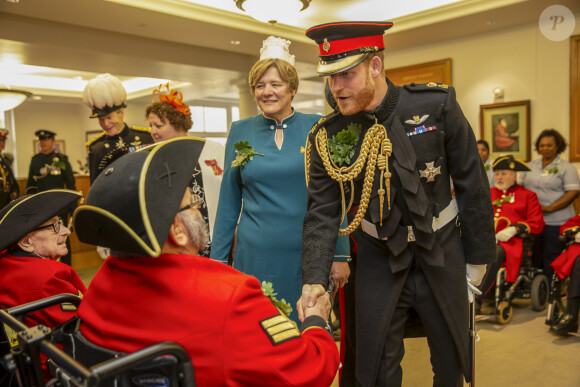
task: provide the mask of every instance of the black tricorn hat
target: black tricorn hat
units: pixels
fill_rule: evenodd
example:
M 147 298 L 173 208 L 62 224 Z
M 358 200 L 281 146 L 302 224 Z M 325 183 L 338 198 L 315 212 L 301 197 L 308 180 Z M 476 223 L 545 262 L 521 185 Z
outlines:
M 383 36 L 384 32 L 393 26 L 393 22 L 387 22 L 351 21 L 349 22 L 337 22 L 322 24 L 309 28 L 306 32 L 306 36 L 316 42 L 319 46 L 319 61 L 317 69 L 318 75 L 329 75 L 341 72 L 354 67 L 360 63 L 367 57 L 369 53 L 380 51 L 384 49 L 384 45 Z
M 67 208 L 82 196 L 79 192 L 62 189 L 54 189 L 23 196 L 11 202 L 0 211 L 0 250 L 1 252 L 15 243 L 47 221 Z
M 137 255 L 158 256 L 166 240 L 171 225 L 177 213 L 185 192 L 190 183 L 199 157 L 205 143 L 203 139 L 192 137 L 180 137 L 146 147 L 121 157 L 108 166 L 93 183 L 88 193 L 86 204 L 76 209 L 74 216 L 74 225 L 79 239 L 83 242 L 110 248 L 115 251 Z
M 493 170 L 502 170 L 523 171 L 529 171 L 531 170 L 529 166 L 523 160 L 514 158 L 513 155 L 503 156 L 498 158 L 493 162 L 492 166 Z

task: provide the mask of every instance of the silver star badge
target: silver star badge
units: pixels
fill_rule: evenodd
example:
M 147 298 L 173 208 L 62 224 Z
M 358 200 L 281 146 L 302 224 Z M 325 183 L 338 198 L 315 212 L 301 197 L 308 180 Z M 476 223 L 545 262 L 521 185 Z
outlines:
M 430 163 L 426 163 L 426 169 L 424 170 L 420 170 L 420 178 L 424 178 L 428 179 L 425 181 L 430 182 L 435 181 L 435 176 L 442 173 L 440 172 L 441 167 L 434 167 L 434 162 L 428 162 Z

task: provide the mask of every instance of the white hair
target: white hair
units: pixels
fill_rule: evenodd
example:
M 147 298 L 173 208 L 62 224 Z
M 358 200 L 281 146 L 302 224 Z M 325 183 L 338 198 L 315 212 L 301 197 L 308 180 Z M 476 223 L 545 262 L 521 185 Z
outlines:
M 83 100 L 88 107 L 92 109 L 96 107 L 101 109 L 107 107 L 120 106 L 127 100 L 127 92 L 119 79 L 108 73 L 100 75 L 88 82 L 83 91 Z
M 177 218 L 185 225 L 187 232 L 191 242 L 196 248 L 199 252 L 200 251 L 204 250 L 208 241 L 208 226 L 199 212 L 195 213 L 195 214 L 190 211 L 182 211 L 177 214 Z

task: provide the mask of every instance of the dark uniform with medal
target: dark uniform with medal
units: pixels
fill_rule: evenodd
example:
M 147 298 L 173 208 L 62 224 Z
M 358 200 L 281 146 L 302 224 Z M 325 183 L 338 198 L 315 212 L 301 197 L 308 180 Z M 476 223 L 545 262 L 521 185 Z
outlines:
M 15 199 L 19 196 L 20 190 L 11 168 L 12 160 L 8 159 L 2 152 L 4 145 L 0 149 L 0 209 L 7 205 L 10 201 Z M 9 132 L 5 129 L 0 129 L 0 143 L 5 145 L 6 138 Z
M 31 187 L 36 187 L 39 193 L 50 189 L 67 188 L 71 190 L 76 190 L 75 185 L 75 180 L 72 168 L 68 160 L 67 156 L 53 149 L 48 153 L 39 153 L 33 156 L 30 165 L 27 184 L 27 189 Z M 56 133 L 42 128 L 34 133 L 40 141 L 55 139 Z
M 338 22 L 312 27 L 306 34 L 320 45 L 319 75 L 330 75 L 330 81 L 345 85 L 345 91 L 338 91 L 339 103 L 352 104 L 365 79 L 354 88 L 348 77 L 366 76 L 375 98 L 367 105 L 377 107 L 346 116 L 338 109 L 320 121 L 312 130 L 306 148 L 306 166 L 309 178 L 308 193 L 308 211 L 304 219 L 302 264 L 304 285 L 328 287 L 333 249 L 344 208 L 352 222 L 341 234 L 357 231 L 357 261 L 355 291 L 356 347 L 356 380 L 342 381 L 342 385 L 383 386 L 400 386 L 402 379 L 401 361 L 404 353 L 403 339 L 409 315 L 416 313 L 420 318 L 430 346 L 435 386 L 462 386 L 462 373 L 469 382 L 471 367 L 468 330 L 468 290 L 479 284 L 487 263 L 495 260 L 495 242 L 489 184 L 477 149 L 475 135 L 457 103 L 454 89 L 442 84 L 413 84 L 400 87 L 383 78 L 382 59 L 378 63 L 374 53 L 384 49 L 383 32 L 393 25 L 388 22 Z M 352 371 L 355 361 L 347 358 L 344 368 Z M 344 158 L 341 148 L 353 151 L 350 158 Z M 451 196 L 450 177 L 453 181 L 456 196 Z M 361 64 L 370 53 L 369 61 Z
M 92 183 L 104 168 L 111 162 L 123 154 L 129 153 L 144 146 L 154 143 L 149 129 L 145 128 L 131 127 L 125 124 L 125 126 L 119 134 L 113 136 L 109 136 L 103 133 L 94 139 L 86 143 L 89 157 L 89 163 L 90 179 Z
M 124 121 L 124 109 L 126 108 L 127 92 L 119 79 L 107 73 L 99 75 L 88 82 L 83 92 L 83 101 L 92 111 L 90 118 L 99 118 L 99 124 L 103 130 L 102 134 L 86 143 L 91 184 L 105 168 L 110 163 L 121 156 L 153 143 L 153 139 L 148 128 L 129 127 Z

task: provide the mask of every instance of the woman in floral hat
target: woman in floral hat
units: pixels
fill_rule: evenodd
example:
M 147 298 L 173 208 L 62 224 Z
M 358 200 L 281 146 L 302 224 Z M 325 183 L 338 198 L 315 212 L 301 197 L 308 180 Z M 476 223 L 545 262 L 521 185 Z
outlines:
M 216 142 L 206 140 L 200 157 L 200 161 L 195 169 L 191 185 L 194 194 L 199 195 L 202 199 L 200 211 L 209 227 L 209 238 L 206 246 L 198 252 L 200 256 L 209 256 L 211 249 L 211 237 L 214 227 L 215 216 L 217 209 L 219 194 L 223 171 L 224 159 L 224 150 L 222 145 Z M 183 102 L 183 96 L 181 92 L 176 90 L 171 90 L 168 84 L 164 86 L 167 90 L 167 94 L 163 94 L 163 85 L 154 91 L 153 103 L 146 108 L 146 117 L 150 123 L 152 137 L 156 143 L 173 138 L 187 136 L 187 132 L 192 128 L 193 123 L 189 106 Z

